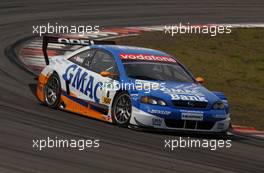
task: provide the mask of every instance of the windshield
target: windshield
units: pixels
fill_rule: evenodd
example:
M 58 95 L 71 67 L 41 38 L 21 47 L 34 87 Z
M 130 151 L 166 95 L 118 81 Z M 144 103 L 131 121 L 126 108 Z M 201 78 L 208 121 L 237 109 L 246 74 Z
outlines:
M 185 82 L 194 82 L 194 81 L 190 75 L 184 70 L 184 68 L 177 63 L 170 63 L 172 64 L 166 63 L 146 62 L 125 62 L 124 65 L 127 76 L 131 78 L 145 80 L 153 80 L 164 81 Z

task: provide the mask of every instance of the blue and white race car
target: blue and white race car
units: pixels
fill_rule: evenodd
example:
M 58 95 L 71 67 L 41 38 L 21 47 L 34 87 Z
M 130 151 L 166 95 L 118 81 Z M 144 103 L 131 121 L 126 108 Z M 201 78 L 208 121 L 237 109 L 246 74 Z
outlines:
M 155 129 L 192 131 L 210 133 L 224 133 L 228 130 L 230 123 L 230 117 L 227 99 L 223 93 L 219 92 L 211 92 L 201 85 L 203 78 L 199 77 L 195 79 L 191 73 L 175 58 L 163 52 L 151 49 L 128 46 L 113 45 L 113 42 L 105 41 L 94 41 L 82 39 L 53 37 L 45 36 L 43 42 L 43 51 L 47 66 L 43 70 L 39 76 L 37 91 L 37 96 L 39 100 L 47 106 L 77 113 L 90 117 L 109 122 L 122 126 L 132 126 Z M 48 43 L 56 43 L 76 45 L 83 45 L 83 47 L 69 54 L 48 58 L 47 51 Z

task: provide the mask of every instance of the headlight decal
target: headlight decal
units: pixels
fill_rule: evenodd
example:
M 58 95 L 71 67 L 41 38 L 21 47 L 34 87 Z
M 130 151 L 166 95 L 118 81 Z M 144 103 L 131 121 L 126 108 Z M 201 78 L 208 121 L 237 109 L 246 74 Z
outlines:
M 222 101 L 218 101 L 213 104 L 213 109 L 224 109 L 225 107 L 224 103 Z
M 167 105 L 165 101 L 159 98 L 150 96 L 142 96 L 140 100 L 141 103 L 149 104 L 154 105 L 165 106 Z

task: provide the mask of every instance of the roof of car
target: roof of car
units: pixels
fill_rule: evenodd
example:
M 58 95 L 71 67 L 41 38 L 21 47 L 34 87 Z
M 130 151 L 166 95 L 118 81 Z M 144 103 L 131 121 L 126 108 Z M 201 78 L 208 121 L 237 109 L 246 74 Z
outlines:
M 168 56 L 168 54 L 164 53 L 164 52 L 152 49 L 139 47 L 131 46 L 115 45 L 93 45 L 92 48 L 100 48 L 105 49 L 111 52 L 114 52 L 120 54 L 120 53 L 133 54 L 149 54 L 153 55 Z

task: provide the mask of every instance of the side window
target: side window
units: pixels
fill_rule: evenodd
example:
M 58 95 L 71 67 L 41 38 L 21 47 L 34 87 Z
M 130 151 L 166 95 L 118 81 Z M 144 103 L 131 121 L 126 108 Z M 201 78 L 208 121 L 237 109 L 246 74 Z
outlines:
M 92 49 L 90 50 L 86 50 L 77 54 L 70 58 L 68 59 L 71 61 L 77 64 L 78 65 L 82 66 L 86 68 L 89 68 L 90 65 L 94 54 L 96 52 Z
M 114 74 L 118 74 L 118 70 L 114 59 L 109 53 L 99 50 L 97 50 L 91 63 L 90 69 L 95 72 L 98 73 L 103 72 L 101 71 L 106 71 L 110 72 Z

